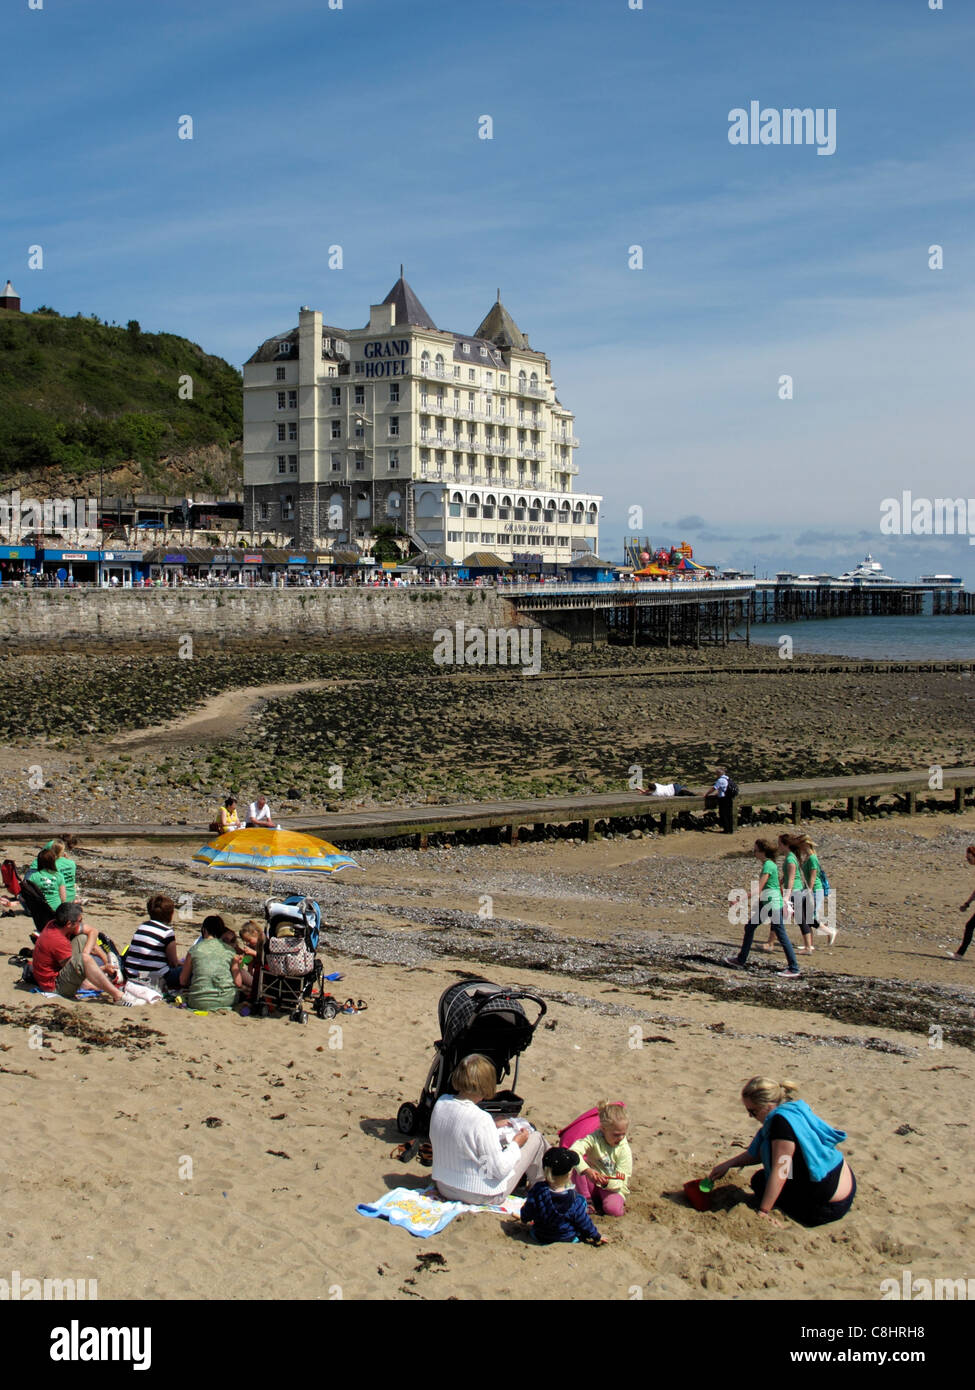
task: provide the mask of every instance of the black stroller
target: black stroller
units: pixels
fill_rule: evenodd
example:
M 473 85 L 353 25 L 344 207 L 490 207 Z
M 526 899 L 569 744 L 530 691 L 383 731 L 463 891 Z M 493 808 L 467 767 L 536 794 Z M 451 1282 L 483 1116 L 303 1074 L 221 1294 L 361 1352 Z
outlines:
M 323 1019 L 334 1018 L 339 1011 L 338 1002 L 324 990 L 324 971 L 317 953 L 321 928 L 321 908 L 312 898 L 295 895 L 282 900 L 269 899 L 264 903 L 265 927 L 264 941 L 255 964 L 251 1000 L 251 1013 L 265 1019 L 272 1008 L 288 1012 L 292 1021 L 303 1023 L 308 1020 L 303 1004 L 309 999 L 317 1016 Z
M 500 1084 L 515 1064 L 511 1087 L 482 1102 L 481 1108 L 493 1115 L 519 1115 L 524 1101 L 516 1093 L 519 1055 L 529 1046 L 537 1026 L 547 1011 L 546 1003 L 532 991 L 505 988 L 483 980 L 468 980 L 449 987 L 439 1001 L 438 1014 L 441 1037 L 435 1044 L 436 1055 L 417 1105 L 405 1103 L 399 1107 L 396 1125 L 401 1133 L 412 1136 L 428 1133 L 432 1108 L 441 1095 L 450 1092 L 450 1077 L 455 1067 L 466 1055 L 480 1054 L 492 1061 Z M 519 1001 L 529 1001 L 540 1008 L 535 1021 L 531 1023 Z

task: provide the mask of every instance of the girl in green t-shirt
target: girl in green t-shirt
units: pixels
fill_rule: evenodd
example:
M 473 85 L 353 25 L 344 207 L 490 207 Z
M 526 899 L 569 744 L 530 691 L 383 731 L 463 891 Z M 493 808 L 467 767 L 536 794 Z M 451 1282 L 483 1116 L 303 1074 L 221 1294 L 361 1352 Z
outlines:
M 828 945 L 833 946 L 837 933 L 835 926 L 820 924 L 819 914 L 823 899 L 820 862 L 816 852 L 816 845 L 806 834 L 793 837 L 793 845 L 800 858 L 806 893 L 806 911 L 802 926 L 803 942 L 801 953 L 811 954 L 814 949 L 812 942 L 814 929 L 818 929 L 827 936 Z
M 800 931 L 804 931 L 804 902 L 803 895 L 804 883 L 800 862 L 792 843 L 794 837 L 784 832 L 778 839 L 777 854 L 786 856 L 779 874 L 783 905 L 783 923 L 787 927 L 792 920 L 800 924 Z M 770 930 L 767 942 L 762 945 L 762 951 L 770 952 L 774 949 L 775 933 Z
M 774 843 L 760 839 L 754 842 L 753 857 L 761 863 L 761 873 L 757 884 L 752 883 L 750 916 L 744 930 L 744 938 L 738 956 L 724 957 L 724 964 L 742 969 L 746 965 L 754 936 L 760 924 L 769 923 L 786 955 L 787 970 L 776 972 L 785 978 L 798 978 L 800 973 L 794 951 L 783 924 L 782 896 L 776 857 L 777 848 Z

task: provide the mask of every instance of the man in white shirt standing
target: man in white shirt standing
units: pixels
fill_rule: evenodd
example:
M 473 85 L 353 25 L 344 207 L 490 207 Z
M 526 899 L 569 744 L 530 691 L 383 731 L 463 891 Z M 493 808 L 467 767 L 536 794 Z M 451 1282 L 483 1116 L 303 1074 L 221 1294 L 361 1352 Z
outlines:
M 716 780 L 709 794 L 717 798 L 717 810 L 720 827 L 723 833 L 729 834 L 733 833 L 732 816 L 732 797 L 729 793 L 729 779 L 725 769 L 719 766 L 716 770 Z
M 249 804 L 246 822 L 247 827 L 255 826 L 260 827 L 273 825 L 273 817 L 265 795 L 260 793 L 256 800 Z

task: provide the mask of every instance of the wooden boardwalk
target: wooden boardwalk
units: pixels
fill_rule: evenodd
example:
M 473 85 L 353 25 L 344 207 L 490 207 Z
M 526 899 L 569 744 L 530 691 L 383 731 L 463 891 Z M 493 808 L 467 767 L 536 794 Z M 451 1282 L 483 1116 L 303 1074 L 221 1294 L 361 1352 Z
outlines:
M 502 831 L 515 844 L 520 826 L 580 824 L 583 838 L 592 840 L 599 822 L 641 818 L 665 835 L 680 823 L 681 813 L 702 812 L 714 805 L 703 796 L 658 798 L 627 791 L 563 797 L 407 807 L 397 806 L 365 811 L 284 818 L 287 828 L 314 833 L 344 848 L 360 843 L 374 843 L 416 837 L 423 848 L 431 835 L 473 829 Z M 937 798 L 944 808 L 960 812 L 975 795 L 975 768 L 945 768 L 941 776 L 941 786 L 930 787 L 928 772 L 910 771 L 809 780 L 741 784 L 732 814 L 736 827 L 743 808 L 784 807 L 784 815 L 798 824 L 814 805 L 843 803 L 851 820 L 861 819 L 868 801 L 890 800 L 892 809 L 914 814 L 920 799 Z M 203 824 L 140 825 L 32 824 L 0 824 L 0 854 L 7 855 L 10 841 L 38 841 L 73 832 L 88 841 L 134 839 L 203 843 L 213 837 Z

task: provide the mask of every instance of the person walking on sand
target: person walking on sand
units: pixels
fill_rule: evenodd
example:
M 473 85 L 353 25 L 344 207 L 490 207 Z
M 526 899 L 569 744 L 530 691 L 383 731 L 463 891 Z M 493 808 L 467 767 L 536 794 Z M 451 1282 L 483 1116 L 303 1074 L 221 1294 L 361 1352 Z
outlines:
M 768 922 L 783 948 L 787 962 L 787 969 L 777 972 L 783 978 L 796 979 L 801 977 L 793 947 L 784 927 L 781 889 L 776 859 L 776 845 L 760 838 L 754 842 L 753 855 L 762 865 L 757 894 L 752 896 L 749 920 L 745 926 L 743 941 L 738 955 L 725 957 L 724 964 L 738 968 L 745 968 L 755 933 L 761 923 Z
M 963 940 L 957 951 L 950 953 L 950 958 L 957 960 L 963 959 L 975 933 L 975 914 L 973 914 L 965 924 Z M 970 867 L 975 867 L 975 846 L 969 846 L 966 852 L 966 860 Z M 960 907 L 961 912 L 966 912 L 975 900 L 975 889 L 972 893 Z
M 783 833 L 778 838 L 777 848 L 778 854 L 784 854 L 785 858 L 780 873 L 781 888 L 783 903 L 783 922 L 787 929 L 789 924 L 794 921 L 799 923 L 801 932 L 804 919 L 804 883 L 799 859 L 795 851 L 791 846 L 793 837 L 788 833 Z M 770 929 L 768 940 L 761 948 L 764 952 L 770 952 L 774 949 L 775 933 Z
M 819 918 L 827 890 L 815 843 L 805 833 L 791 837 L 792 845 L 800 859 L 805 889 L 804 916 L 800 927 L 804 943 L 798 952 L 802 954 L 812 954 L 814 949 L 812 942 L 814 929 L 818 929 L 826 935 L 829 947 L 834 944 L 838 932 L 835 926 L 821 924 Z

